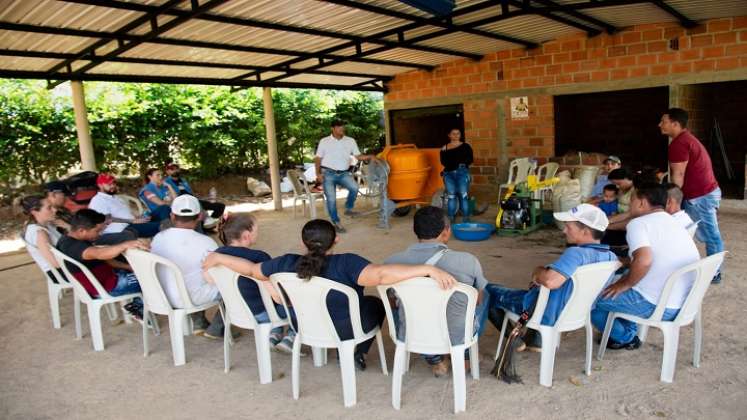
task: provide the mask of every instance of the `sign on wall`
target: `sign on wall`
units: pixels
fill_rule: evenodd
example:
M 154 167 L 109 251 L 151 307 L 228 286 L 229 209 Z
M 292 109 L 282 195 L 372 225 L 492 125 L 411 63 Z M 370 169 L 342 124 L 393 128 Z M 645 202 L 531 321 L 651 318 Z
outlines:
M 511 114 L 512 119 L 529 119 L 529 114 L 528 97 L 524 96 L 522 97 L 514 97 L 510 98 Z

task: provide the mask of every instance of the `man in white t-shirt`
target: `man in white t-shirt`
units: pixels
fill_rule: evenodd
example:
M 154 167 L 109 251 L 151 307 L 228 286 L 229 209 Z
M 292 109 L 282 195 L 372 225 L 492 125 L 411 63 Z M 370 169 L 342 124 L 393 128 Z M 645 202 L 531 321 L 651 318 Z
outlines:
M 115 177 L 106 173 L 100 173 L 96 181 L 99 191 L 90 201 L 88 208 L 107 216 L 109 223 L 96 243 L 98 245 L 113 245 L 143 237 L 152 237 L 159 232 L 159 223 L 150 221 L 149 219 L 135 216 L 127 203 L 116 196 L 118 189 Z
M 358 190 L 358 183 L 353 179 L 350 169 L 352 156 L 360 160 L 369 160 L 374 156 L 361 154 L 356 142 L 353 138 L 345 136 L 344 122 L 336 120 L 331 123 L 331 135 L 321 139 L 317 148 L 315 158 L 315 165 L 317 177 L 317 181 L 322 183 L 326 200 L 327 211 L 338 233 L 344 233 L 346 229 L 341 225 L 336 206 L 336 189 L 338 185 L 348 190 L 348 196 L 345 205 L 345 214 L 351 216 L 356 214 L 353 210 Z
M 696 245 L 684 227 L 665 211 L 667 200 L 667 186 L 655 183 L 645 183 L 635 190 L 631 198 L 630 211 L 634 218 L 628 223 L 626 236 L 632 260 L 629 271 L 617 281 L 608 286 L 599 297 L 591 314 L 591 321 L 598 330 L 604 331 L 609 312 L 621 312 L 647 318 L 654 312 L 669 277 L 673 272 L 700 259 Z M 615 319 L 608 344 L 609 349 L 636 349 L 641 345 L 637 335 L 637 325 L 627 320 Z M 662 319 L 671 320 L 676 317 L 694 281 L 694 273 L 690 273 L 675 284 L 670 293 Z
M 151 244 L 151 252 L 168 259 L 178 266 L 182 274 L 185 286 L 190 299 L 194 305 L 201 305 L 221 299 L 216 285 L 207 282 L 203 276 L 202 263 L 207 254 L 218 248 L 218 244 L 208 236 L 194 231 L 200 221 L 202 209 L 197 198 L 191 195 L 184 194 L 175 198 L 171 205 L 171 220 L 174 226 L 157 234 Z M 167 298 L 174 308 L 181 308 L 185 306 L 180 295 L 173 272 L 165 267 L 159 265 L 157 269 L 159 279 Z M 223 336 L 223 320 L 218 312 L 208 327 L 204 311 L 193 315 L 194 327 L 195 334 L 202 334 L 210 338 L 218 338 Z
M 683 199 L 683 193 L 680 187 L 673 183 L 667 184 L 667 185 L 668 198 L 667 199 L 666 210 L 679 224 L 687 229 L 691 226 L 694 222 L 686 212 L 680 207 Z

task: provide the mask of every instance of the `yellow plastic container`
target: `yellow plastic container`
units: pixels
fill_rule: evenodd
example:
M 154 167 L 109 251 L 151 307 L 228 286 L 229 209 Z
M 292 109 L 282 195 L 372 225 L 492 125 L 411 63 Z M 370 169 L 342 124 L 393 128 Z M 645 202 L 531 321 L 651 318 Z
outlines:
M 429 178 L 431 170 L 428 157 L 423 151 L 417 149 L 416 145 L 409 144 L 401 145 L 387 146 L 380 156 L 389 163 L 390 170 L 388 186 L 388 195 L 391 200 L 413 200 L 422 197 Z

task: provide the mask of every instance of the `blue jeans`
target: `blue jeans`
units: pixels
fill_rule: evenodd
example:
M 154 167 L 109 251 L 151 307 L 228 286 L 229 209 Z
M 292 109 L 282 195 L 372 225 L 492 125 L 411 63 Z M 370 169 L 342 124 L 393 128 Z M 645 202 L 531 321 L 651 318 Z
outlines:
M 159 233 L 160 227 L 160 222 L 156 221 L 150 221 L 152 222 L 141 223 L 137 223 L 129 224 L 126 229 L 135 232 L 139 238 L 149 238 L 154 236 Z
M 524 289 L 517 289 L 505 287 L 495 284 L 488 284 L 485 289 L 486 294 L 488 297 L 491 308 L 498 309 L 507 310 L 516 314 L 520 314 L 524 311 L 523 302 L 528 290 Z
M 717 212 L 721 198 L 721 188 L 717 188 L 709 194 L 683 201 L 683 207 L 686 212 L 694 222 L 699 222 L 695 237 L 701 242 L 705 243 L 706 247 L 706 254 L 709 256 L 723 251 L 723 244 L 718 225 Z
M 616 297 L 612 298 L 599 297 L 592 308 L 591 315 L 591 321 L 594 327 L 603 333 L 609 312 L 620 312 L 644 318 L 650 317 L 654 311 L 656 306 L 648 301 L 639 293 L 633 289 L 629 289 Z M 617 318 L 614 322 L 610 334 L 610 339 L 618 343 L 623 344 L 631 342 L 637 334 L 637 323 Z M 662 320 L 669 321 L 675 318 L 680 309 L 665 309 Z
M 114 297 L 133 293 L 137 293 L 141 292 L 141 289 L 137 279 L 134 273 L 129 271 L 116 269 L 114 270 L 118 280 L 116 285 L 113 289 L 108 292 L 110 296 Z
M 160 205 L 151 210 L 150 213 L 151 221 L 155 222 L 159 222 L 169 218 L 171 213 L 170 205 Z
M 443 173 L 443 179 L 447 195 L 447 210 L 449 218 L 453 220 L 456 216 L 457 210 L 460 206 L 463 218 L 469 218 L 469 204 L 468 195 L 471 178 L 467 166 L 460 165 L 457 170 L 446 172 Z
M 254 315 L 256 322 L 261 323 L 269 323 L 270 319 L 268 313 L 265 311 L 258 314 Z M 279 317 L 283 319 L 287 318 L 287 315 L 282 305 L 275 303 L 275 308 L 277 313 Z M 282 335 L 283 331 L 283 327 L 276 327 L 271 330 L 271 334 Z M 296 333 L 292 328 L 288 328 L 288 332 L 287 336 L 291 338 L 291 339 L 295 337 Z
M 325 195 L 327 211 L 332 222 L 337 223 L 341 220 L 337 214 L 336 197 L 336 187 L 339 185 L 348 190 L 348 194 L 345 206 L 346 210 L 352 210 L 358 193 L 358 184 L 353 178 L 349 171 L 336 172 L 328 169 L 322 169 L 324 177 L 323 184 L 324 195 Z

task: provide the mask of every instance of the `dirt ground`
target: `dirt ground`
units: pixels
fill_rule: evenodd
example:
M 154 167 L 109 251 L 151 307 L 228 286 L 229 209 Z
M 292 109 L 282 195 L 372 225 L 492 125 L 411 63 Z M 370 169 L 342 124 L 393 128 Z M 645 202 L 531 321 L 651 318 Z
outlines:
M 74 339 L 71 295 L 61 301 L 62 330 L 52 329 L 45 283 L 35 265 L 22 265 L 30 260 L 26 253 L 0 257 L 0 336 L 0 419 L 121 419 L 128 418 L 187 419 L 270 418 L 287 419 L 388 418 L 429 419 L 453 417 L 452 379 L 433 377 L 425 364 L 414 355 L 410 373 L 404 377 L 401 411 L 391 407 L 391 377 L 382 375 L 377 363 L 376 345 L 371 349 L 367 371 L 357 373 L 358 405 L 349 409 L 343 408 L 340 373 L 332 354 L 326 367 L 314 368 L 310 357 L 302 359 L 300 400 L 291 399 L 290 356 L 273 352 L 273 383 L 259 385 L 253 336 L 244 332 L 234 345 L 232 371 L 224 374 L 222 343 L 199 337 L 186 337 L 187 365 L 174 368 L 166 319 L 161 319 L 162 336 L 151 339 L 151 356 L 143 358 L 140 324 L 114 326 L 104 320 L 105 352 L 93 352 L 84 311 L 84 338 L 78 341 Z M 489 375 L 497 343 L 497 332 L 490 326 L 480 341 L 481 360 L 479 381 L 467 379 L 467 410 L 460 418 L 554 419 L 661 418 L 689 419 L 704 418 L 730 419 L 747 418 L 747 281 L 747 229 L 744 224 L 747 208 L 740 203 L 722 208 L 721 224 L 728 251 L 723 284 L 711 287 L 704 302 L 704 335 L 701 368 L 692 367 L 692 328 L 683 328 L 674 384 L 659 383 L 662 346 L 661 333 L 652 330 L 647 343 L 637 351 L 608 352 L 603 361 L 594 360 L 592 377 L 583 376 L 584 330 L 565 334 L 556 357 L 553 388 L 545 388 L 538 385 L 539 354 L 521 353 L 518 366 L 525 383 L 506 385 Z M 490 281 L 514 287 L 525 287 L 532 267 L 552 261 L 562 251 L 562 233 L 551 227 L 519 239 L 492 237 L 489 241 L 469 243 L 452 240 L 451 247 L 477 254 Z M 411 216 L 395 219 L 391 231 L 376 230 L 375 215 L 347 221 L 348 230 L 337 250 L 359 253 L 378 262 L 414 241 Z M 300 250 L 300 228 L 305 220 L 285 212 L 258 211 L 261 229 L 259 247 L 274 255 Z M 390 370 L 394 347 L 385 331 L 385 345 Z

